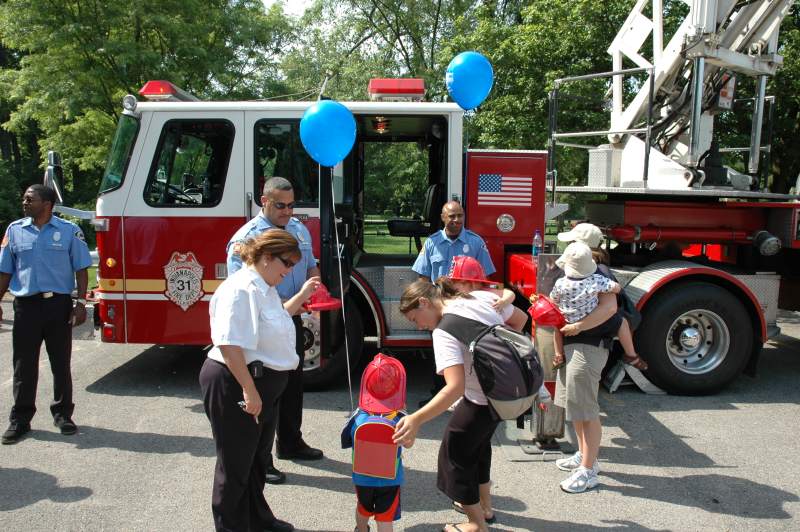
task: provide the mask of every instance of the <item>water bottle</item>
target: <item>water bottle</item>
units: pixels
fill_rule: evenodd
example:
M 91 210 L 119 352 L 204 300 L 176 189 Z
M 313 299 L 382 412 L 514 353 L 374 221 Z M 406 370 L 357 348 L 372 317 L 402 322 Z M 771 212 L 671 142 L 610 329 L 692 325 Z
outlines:
M 537 229 L 534 234 L 532 242 L 532 253 L 533 257 L 537 257 L 541 251 L 543 243 L 542 237 L 540 231 Z

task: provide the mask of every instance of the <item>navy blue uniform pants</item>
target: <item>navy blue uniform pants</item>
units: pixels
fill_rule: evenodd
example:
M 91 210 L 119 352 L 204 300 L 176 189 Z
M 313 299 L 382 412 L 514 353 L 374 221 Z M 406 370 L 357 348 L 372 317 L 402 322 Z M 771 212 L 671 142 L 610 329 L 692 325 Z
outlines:
M 292 316 L 296 334 L 296 351 L 300 359 L 298 366 L 295 370 L 288 372 L 288 379 L 286 387 L 279 400 L 278 413 L 270 427 L 271 435 L 268 445 L 264 448 L 262 458 L 265 466 L 272 466 L 272 449 L 277 431 L 277 446 L 279 451 L 290 453 L 299 449 L 303 442 L 301 429 L 303 410 L 303 377 L 304 355 L 305 356 L 302 320 L 299 316 Z
M 30 423 L 36 411 L 35 405 L 39 372 L 39 356 L 43 341 L 49 358 L 54 383 L 53 398 L 50 409 L 53 416 L 71 417 L 74 411 L 72 381 L 70 368 L 72 331 L 71 323 L 72 301 L 69 294 L 55 294 L 49 298 L 44 298 L 40 295 L 14 298 L 14 319 L 12 335 L 13 353 L 13 393 L 14 403 L 9 418 L 11 422 Z
M 216 531 L 223 532 L 247 532 L 266 528 L 272 525 L 276 519 L 264 496 L 265 472 L 262 461 L 258 459 L 258 452 L 266 446 L 271 435 L 268 427 L 273 425 L 278 400 L 286 385 L 289 372 L 281 372 L 264 367 L 263 377 L 253 380 L 262 400 L 262 411 L 258 423 L 237 404 L 243 399 L 242 388 L 225 365 L 208 358 L 202 367 L 199 378 L 203 397 L 204 408 L 211 425 L 217 457 L 212 492 L 212 512 Z

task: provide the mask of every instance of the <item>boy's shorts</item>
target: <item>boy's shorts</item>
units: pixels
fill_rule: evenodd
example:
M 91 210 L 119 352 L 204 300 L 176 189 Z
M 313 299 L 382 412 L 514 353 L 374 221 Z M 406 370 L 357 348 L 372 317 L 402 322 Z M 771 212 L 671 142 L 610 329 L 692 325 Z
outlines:
M 369 517 L 374 516 L 376 521 L 383 522 L 397 521 L 401 518 L 400 486 L 386 486 L 382 487 L 364 486 L 355 486 L 358 500 L 358 505 L 357 510 L 362 516 Z

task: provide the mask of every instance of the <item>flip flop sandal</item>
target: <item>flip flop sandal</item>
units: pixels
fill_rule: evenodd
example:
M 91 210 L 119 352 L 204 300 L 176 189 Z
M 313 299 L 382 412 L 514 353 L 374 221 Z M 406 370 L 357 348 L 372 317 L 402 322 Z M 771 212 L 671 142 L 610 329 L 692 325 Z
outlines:
M 566 365 L 566 361 L 565 360 L 557 364 L 554 361 L 552 365 L 552 370 L 555 371 L 562 368 Z
M 643 360 L 640 356 L 635 356 L 637 357 L 631 358 L 623 357 L 624 363 L 632 366 L 641 371 L 647 370 L 649 366 L 648 366 L 647 362 Z
M 448 527 L 450 527 L 458 532 L 463 532 L 457 524 L 447 524 L 442 528 L 442 532 L 448 532 Z
M 459 513 L 462 514 L 466 515 L 466 513 L 461 505 L 454 501 L 452 504 L 454 510 Z M 489 524 L 494 524 L 497 520 L 497 516 L 494 514 L 489 518 L 484 517 L 486 523 Z

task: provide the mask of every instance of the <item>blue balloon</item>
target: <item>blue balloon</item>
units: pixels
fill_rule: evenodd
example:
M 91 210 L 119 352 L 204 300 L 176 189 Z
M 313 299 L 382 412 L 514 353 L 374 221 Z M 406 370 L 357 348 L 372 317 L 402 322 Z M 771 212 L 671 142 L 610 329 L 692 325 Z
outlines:
M 447 88 L 454 101 L 465 110 L 473 109 L 482 103 L 488 95 L 493 85 L 493 69 L 488 59 L 478 52 L 470 51 L 458 54 L 448 65 L 445 79 Z
M 333 167 L 344 159 L 350 152 L 355 142 L 356 136 L 356 122 L 350 110 L 340 103 L 332 100 L 323 100 L 315 103 L 305 111 L 300 123 L 300 136 L 302 144 L 310 156 L 322 166 Z

